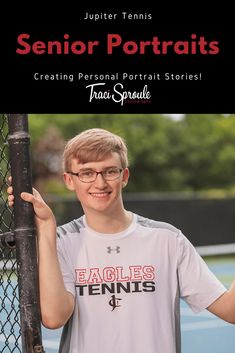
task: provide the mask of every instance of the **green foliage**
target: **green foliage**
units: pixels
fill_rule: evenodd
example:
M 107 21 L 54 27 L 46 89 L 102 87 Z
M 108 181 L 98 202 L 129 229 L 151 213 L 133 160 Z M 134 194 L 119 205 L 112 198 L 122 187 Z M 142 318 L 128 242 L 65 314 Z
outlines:
M 177 121 L 165 116 L 153 114 L 149 115 L 134 115 L 100 114 L 94 115 L 90 114 L 68 115 L 57 114 L 51 115 L 37 115 L 29 115 L 29 124 L 31 137 L 32 151 L 34 158 L 34 165 L 40 163 L 42 151 L 45 157 L 43 161 L 50 164 L 56 160 L 61 159 L 62 147 L 66 141 L 85 129 L 99 127 L 109 130 L 122 136 L 127 143 L 129 151 L 130 168 L 131 176 L 126 192 L 169 191 L 185 191 L 189 192 L 200 191 L 210 194 L 210 190 L 214 190 L 215 195 L 234 193 L 235 185 L 235 115 L 226 116 L 213 114 L 201 115 L 186 115 L 182 120 Z M 34 168 L 34 170 L 43 170 L 44 174 L 34 174 L 34 180 L 45 185 L 45 190 L 63 192 L 64 189 L 57 184 L 62 182 L 62 178 L 58 179 L 59 169 L 53 174 L 49 164 L 46 169 Z M 54 134 L 54 144 L 46 141 L 51 138 L 51 133 L 47 133 L 52 124 L 59 132 Z M 57 180 L 53 188 L 53 178 Z

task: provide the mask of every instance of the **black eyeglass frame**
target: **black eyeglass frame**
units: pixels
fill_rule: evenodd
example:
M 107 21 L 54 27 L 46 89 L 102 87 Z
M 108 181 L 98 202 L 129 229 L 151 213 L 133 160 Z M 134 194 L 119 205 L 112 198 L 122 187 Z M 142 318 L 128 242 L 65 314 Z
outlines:
M 81 182 L 86 183 L 90 183 L 94 182 L 97 178 L 98 174 L 101 174 L 104 180 L 107 181 L 112 181 L 118 179 L 120 177 L 121 173 L 124 169 L 125 168 L 117 168 L 115 166 L 115 170 L 116 169 L 119 171 L 119 175 L 113 179 L 107 179 L 103 174 L 108 170 L 105 170 L 98 172 L 94 170 L 91 171 L 96 173 L 95 179 L 91 181 L 85 181 L 80 179 L 79 176 L 79 174 L 82 172 L 77 172 L 77 173 L 70 171 L 66 171 L 66 173 L 73 175 L 78 177 Z M 111 169 L 113 168 L 109 168 L 107 169 Z

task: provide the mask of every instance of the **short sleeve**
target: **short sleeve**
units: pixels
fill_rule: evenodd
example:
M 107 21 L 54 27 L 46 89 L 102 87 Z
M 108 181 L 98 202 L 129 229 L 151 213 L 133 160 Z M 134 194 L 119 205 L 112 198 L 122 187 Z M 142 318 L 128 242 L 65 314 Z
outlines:
M 194 247 L 186 237 L 179 231 L 178 240 L 178 273 L 180 293 L 180 297 L 185 300 L 194 312 L 199 312 L 205 309 L 223 294 L 226 290 L 225 286 L 219 281 L 209 268 L 208 266 L 198 253 Z
M 66 247 L 65 243 L 64 236 L 57 236 L 57 250 L 58 258 L 62 275 L 66 290 L 73 294 L 75 297 L 75 281 L 73 272 L 72 267 L 71 260 L 68 253 L 66 251 Z

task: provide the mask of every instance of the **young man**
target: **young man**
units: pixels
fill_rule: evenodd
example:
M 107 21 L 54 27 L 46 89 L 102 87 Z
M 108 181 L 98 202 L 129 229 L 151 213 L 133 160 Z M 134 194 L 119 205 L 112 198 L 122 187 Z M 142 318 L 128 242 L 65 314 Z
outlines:
M 235 323 L 235 285 L 229 291 L 217 280 L 191 244 L 181 232 L 172 225 L 144 218 L 124 209 L 121 190 L 128 184 L 129 175 L 126 145 L 120 137 L 102 129 L 91 129 L 81 133 L 67 143 L 64 153 L 64 180 L 68 189 L 75 192 L 84 210 L 84 216 L 58 228 L 56 233 L 56 222 L 52 212 L 35 189 L 34 194 L 22 193 L 22 199 L 33 204 L 38 232 L 40 295 L 42 318 L 43 324 L 50 329 L 64 326 L 60 348 L 61 353 L 176 353 L 180 353 L 180 298 L 184 299 L 195 313 L 206 308 L 214 314 L 231 323 Z M 9 204 L 13 205 L 14 199 L 11 186 L 9 191 Z

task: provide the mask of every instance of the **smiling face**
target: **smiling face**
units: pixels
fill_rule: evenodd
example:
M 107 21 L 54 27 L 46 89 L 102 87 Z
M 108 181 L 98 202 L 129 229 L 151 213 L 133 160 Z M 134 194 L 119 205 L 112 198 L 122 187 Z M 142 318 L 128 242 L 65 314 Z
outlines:
M 119 212 L 123 212 L 122 189 L 127 184 L 129 176 L 129 172 L 128 168 L 124 168 L 117 179 L 110 181 L 106 181 L 101 174 L 98 174 L 95 181 L 90 183 L 85 183 L 79 180 L 78 176 L 67 173 L 64 173 L 64 180 L 68 189 L 75 192 L 82 206 L 84 213 L 88 216 L 98 212 L 99 213 L 104 213 L 115 216 Z M 80 163 L 77 159 L 73 158 L 71 161 L 71 166 L 70 171 L 75 173 L 90 169 L 99 172 L 111 167 L 116 167 L 122 169 L 120 157 L 117 152 L 113 152 L 103 160 L 94 162 Z

